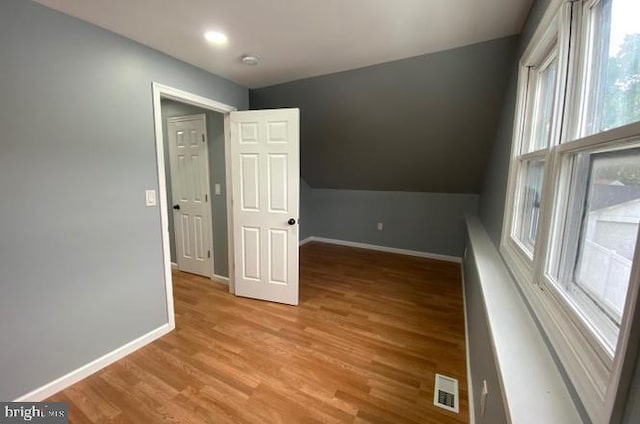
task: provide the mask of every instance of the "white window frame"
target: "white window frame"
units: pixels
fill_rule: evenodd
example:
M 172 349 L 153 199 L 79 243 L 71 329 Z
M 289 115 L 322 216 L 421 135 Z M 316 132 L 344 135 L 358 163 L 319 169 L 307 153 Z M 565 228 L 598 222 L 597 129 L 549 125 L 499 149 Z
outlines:
M 541 227 L 544 204 L 544 195 L 551 163 L 551 148 L 559 142 L 564 102 L 559 95 L 553 107 L 560 119 L 554 119 L 548 149 L 521 154 L 525 136 L 531 133 L 529 127 L 533 124 L 527 121 L 525 114 L 528 109 L 531 66 L 544 63 L 552 50 L 557 50 L 558 63 L 557 75 L 564 75 L 567 69 L 568 41 L 569 34 L 564 32 L 562 22 L 570 19 L 570 4 L 563 7 L 559 3 L 551 13 L 547 12 L 520 61 L 514 129 L 508 184 L 509 189 L 505 204 L 505 211 L 501 243 L 501 253 L 518 281 L 535 282 L 534 274 L 536 253 L 532 255 L 515 235 L 520 207 L 521 191 L 524 184 L 521 180 L 523 175 L 522 162 L 538 159 L 544 160 L 545 165 L 538 228 Z M 558 78 L 556 92 L 564 92 L 566 84 L 565 78 Z M 538 231 L 535 245 L 539 246 L 542 231 Z
M 637 242 L 624 312 L 621 322 L 615 353 L 608 350 L 584 321 L 578 317 L 582 312 L 565 299 L 565 294 L 558 289 L 553 276 L 544 269 L 539 281 L 540 292 L 538 299 L 546 315 L 552 316 L 552 320 L 541 321 L 566 371 L 594 422 L 605 422 L 611 411 L 616 398 L 621 369 L 629 341 L 632 320 L 635 313 L 640 277 L 640 249 Z M 564 226 L 560 223 L 565 221 L 568 207 L 570 175 L 568 161 L 577 153 L 637 146 L 640 141 L 640 122 L 557 146 L 554 150 L 554 164 L 551 179 L 553 183 L 548 197 L 555 199 L 554 206 L 542 224 L 547 228 L 551 228 L 544 240 L 547 261 L 559 258 L 562 245 Z
M 637 242 L 626 301 L 615 352 L 608 351 L 579 316 L 581 312 L 566 300 L 547 271 L 550 263 L 561 256 L 558 229 L 563 227 L 569 200 L 567 162 L 576 152 L 613 148 L 628 145 L 632 139 L 640 137 L 640 122 L 579 139 L 585 114 L 579 106 L 590 94 L 587 85 L 590 70 L 586 64 L 588 26 L 585 22 L 589 9 L 601 0 L 552 0 L 521 59 L 511 157 L 500 251 L 525 296 L 590 418 L 595 423 L 609 423 L 615 405 L 625 393 L 621 374 L 635 359 L 635 345 L 629 350 L 630 340 L 638 334 L 636 312 L 640 280 L 640 236 Z M 530 124 L 534 116 L 526 116 L 529 66 L 539 60 L 541 50 L 547 49 L 555 34 L 558 41 L 558 74 L 562 75 L 555 109 L 558 117 L 552 130 L 551 145 L 544 156 L 545 168 L 538 228 L 550 231 L 538 231 L 534 254 L 530 255 L 514 236 L 519 208 L 522 169 L 521 160 L 529 155 L 520 153 L 523 140 L 527 133 L 525 126 Z

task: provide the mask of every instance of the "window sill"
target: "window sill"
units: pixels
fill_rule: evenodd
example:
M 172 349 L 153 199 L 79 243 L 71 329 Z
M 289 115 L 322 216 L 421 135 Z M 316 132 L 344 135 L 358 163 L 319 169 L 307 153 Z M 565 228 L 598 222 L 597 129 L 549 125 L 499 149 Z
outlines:
M 490 333 L 494 360 L 500 384 L 505 400 L 504 406 L 508 421 L 519 424 L 556 423 L 569 424 L 583 422 L 558 368 L 523 298 L 497 250 L 477 217 L 467 217 L 468 244 L 463 261 L 465 276 L 476 275 L 486 312 L 487 325 Z M 482 381 L 472 381 L 472 386 L 481 387 Z M 465 277 L 465 286 L 471 282 Z

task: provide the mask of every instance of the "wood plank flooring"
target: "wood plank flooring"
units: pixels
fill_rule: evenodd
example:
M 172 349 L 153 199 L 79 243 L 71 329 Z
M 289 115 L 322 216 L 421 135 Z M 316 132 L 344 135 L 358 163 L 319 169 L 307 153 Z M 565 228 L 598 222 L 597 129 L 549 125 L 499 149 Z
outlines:
M 424 259 L 313 242 L 301 247 L 300 305 L 295 307 L 235 297 L 228 293 L 228 287 L 201 277 L 178 272 L 173 274 L 177 330 L 48 399 L 69 403 L 71 423 L 360 423 L 468 423 L 463 305 L 459 265 Z M 433 407 L 433 386 L 435 372 L 458 378 L 460 383 L 460 414 Z

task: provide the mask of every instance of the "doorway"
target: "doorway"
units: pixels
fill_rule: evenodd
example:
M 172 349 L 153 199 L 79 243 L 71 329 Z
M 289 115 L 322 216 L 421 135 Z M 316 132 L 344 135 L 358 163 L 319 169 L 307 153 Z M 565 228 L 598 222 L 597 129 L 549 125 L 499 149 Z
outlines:
M 170 174 L 170 157 L 167 122 L 168 117 L 166 113 L 169 109 L 163 107 L 163 101 L 166 107 L 171 102 L 175 106 L 174 113 L 184 116 L 191 115 L 193 111 L 210 117 L 209 121 L 220 123 L 221 131 L 216 134 L 205 134 L 209 154 L 207 158 L 209 169 L 210 192 L 208 196 L 209 211 L 212 231 L 210 235 L 211 247 L 220 244 L 217 252 L 215 248 L 211 251 L 211 271 L 209 277 L 229 284 L 229 292 L 235 293 L 233 280 L 219 273 L 231 270 L 232 259 L 228 254 L 232 246 L 230 204 L 226 200 L 230 182 L 228 152 L 226 148 L 227 118 L 229 113 L 236 110 L 236 108 L 222 103 L 157 83 L 152 83 L 154 120 L 156 144 L 156 156 L 158 168 L 158 196 L 162 228 L 162 238 L 167 309 L 168 320 L 171 328 L 175 328 L 175 321 L 171 267 L 172 267 L 172 245 L 170 231 L 175 234 Z M 216 262 L 216 252 L 220 257 Z M 218 185 L 220 194 L 216 195 L 217 191 Z M 218 238 L 224 241 L 218 244 Z
M 229 292 L 235 295 L 294 305 L 298 304 L 299 265 L 298 261 L 299 179 L 299 109 L 280 109 L 236 112 L 236 108 L 160 84 L 152 83 L 158 171 L 158 181 L 168 320 L 171 328 L 175 328 L 169 227 L 170 201 L 167 191 L 166 151 L 169 145 L 163 133 L 162 100 L 169 100 L 203 109 L 223 115 L 223 127 L 224 165 L 217 168 L 224 169 L 224 186 L 229 200 L 225 202 L 228 252 Z M 237 275 L 245 290 L 238 291 Z M 213 182 L 213 187 L 219 184 L 222 192 L 222 182 Z M 237 228 L 233 226 L 237 217 Z

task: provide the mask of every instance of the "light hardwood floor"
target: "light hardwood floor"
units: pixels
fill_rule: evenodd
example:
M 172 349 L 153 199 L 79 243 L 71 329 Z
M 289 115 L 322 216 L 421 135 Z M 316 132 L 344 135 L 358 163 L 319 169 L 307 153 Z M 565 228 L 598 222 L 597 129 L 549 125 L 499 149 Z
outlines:
M 459 265 L 450 263 L 313 242 L 301 247 L 300 305 L 295 307 L 235 297 L 228 293 L 228 287 L 201 277 L 174 272 L 176 330 L 151 344 L 47 400 L 69 402 L 71 423 L 140 423 L 168 422 L 189 423 L 468 423 L 463 303 Z M 460 414 L 449 412 L 433 406 L 433 386 L 435 372 L 458 378 L 460 383 Z

